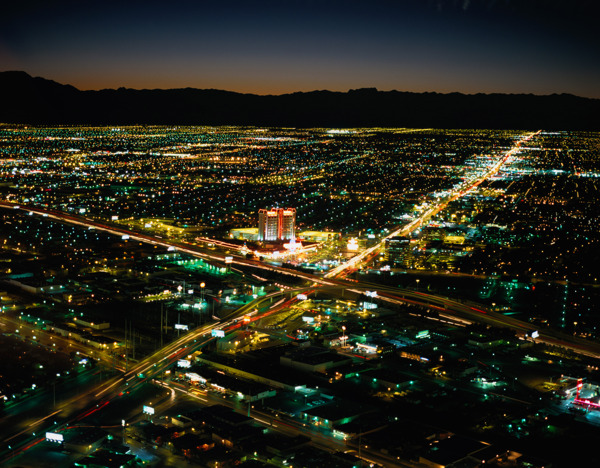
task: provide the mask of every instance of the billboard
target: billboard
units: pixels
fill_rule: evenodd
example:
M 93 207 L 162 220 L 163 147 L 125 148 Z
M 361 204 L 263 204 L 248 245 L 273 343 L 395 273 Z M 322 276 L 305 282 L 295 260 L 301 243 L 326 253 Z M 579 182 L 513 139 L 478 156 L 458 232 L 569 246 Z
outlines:
M 154 415 L 155 411 L 153 407 L 144 405 L 143 408 L 143 413 L 146 414 L 150 415 Z
M 213 329 L 211 332 L 211 336 L 215 337 L 222 338 L 225 336 L 225 332 L 223 330 L 219 330 Z
M 64 439 L 63 434 L 48 432 L 46 432 L 46 440 L 51 442 L 62 443 L 64 442 Z

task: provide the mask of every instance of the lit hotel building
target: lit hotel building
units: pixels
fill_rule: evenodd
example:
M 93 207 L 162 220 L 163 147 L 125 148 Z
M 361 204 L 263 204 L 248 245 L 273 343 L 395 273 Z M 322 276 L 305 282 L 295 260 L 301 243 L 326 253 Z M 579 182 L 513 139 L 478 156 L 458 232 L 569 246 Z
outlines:
M 267 241 L 288 240 L 295 239 L 295 222 L 296 210 L 293 208 L 275 208 L 271 209 L 259 209 L 259 222 L 258 237 L 259 241 Z

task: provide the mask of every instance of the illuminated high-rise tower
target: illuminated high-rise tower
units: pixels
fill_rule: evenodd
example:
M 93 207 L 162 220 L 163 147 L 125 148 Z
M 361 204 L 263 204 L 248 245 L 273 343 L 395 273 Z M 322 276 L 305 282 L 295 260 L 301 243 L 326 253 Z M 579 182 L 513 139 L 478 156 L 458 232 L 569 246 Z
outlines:
M 270 209 L 259 209 L 259 232 L 258 237 L 260 241 L 290 240 L 295 238 L 295 218 L 296 210 L 293 208 L 274 208 Z
M 293 208 L 282 209 L 281 219 L 281 240 L 290 240 L 295 239 L 295 226 L 296 210 Z
M 259 241 L 272 241 L 278 239 L 278 210 L 276 209 L 266 210 L 268 209 L 259 209 L 259 230 L 258 237 Z

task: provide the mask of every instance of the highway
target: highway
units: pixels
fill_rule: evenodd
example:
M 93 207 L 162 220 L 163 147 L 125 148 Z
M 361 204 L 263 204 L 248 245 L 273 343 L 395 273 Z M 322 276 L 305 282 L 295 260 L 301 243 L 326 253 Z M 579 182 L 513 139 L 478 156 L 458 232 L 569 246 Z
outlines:
M 519 151 L 521 144 L 526 142 L 541 132 L 541 130 L 522 137 L 512 148 L 499 157 L 498 161 L 489 168 L 481 175 L 474 180 L 467 180 L 453 191 L 451 195 L 433 204 L 420 216 L 412 221 L 407 225 L 399 228 L 395 230 L 382 239 L 378 244 L 367 249 L 358 255 L 343 263 L 328 272 L 324 277 L 331 278 L 339 276 L 349 269 L 355 268 L 361 262 L 367 259 L 373 255 L 384 246 L 386 240 L 398 236 L 407 236 L 445 208 L 450 203 L 458 199 L 471 192 L 485 180 L 495 175 L 508 160 L 508 159 Z
M 28 448 L 40 442 L 43 438 L 33 436 L 34 433 L 43 434 L 49 430 L 53 431 L 76 424 L 107 406 L 112 400 L 121 396 L 125 392 L 131 391 L 144 382 L 152 381 L 180 359 L 184 358 L 215 339 L 212 335 L 212 330 L 239 327 L 242 323 L 238 318 L 247 315 L 254 315 L 260 308 L 272 308 L 277 311 L 283 304 L 272 303 L 272 299 L 286 293 L 279 292 L 263 296 L 241 307 L 220 322 L 204 325 L 191 331 L 153 353 L 132 366 L 129 370 L 121 375 L 115 376 L 66 398 L 61 398 L 58 394 L 57 403 L 50 411 L 47 406 L 39 407 L 36 415 L 11 425 L 0 424 L 0 463 L 17 455 Z
M 128 235 L 128 239 L 174 249 L 180 252 L 209 261 L 225 263 L 225 257 L 232 256 L 232 263 L 237 265 L 272 271 L 322 284 L 333 284 L 321 277 L 295 270 L 284 268 L 254 260 L 250 260 L 240 256 L 216 254 L 196 245 L 170 241 L 161 237 L 132 231 L 115 226 L 108 225 L 91 219 L 56 210 L 8 202 L 0 200 L 0 208 L 20 210 L 32 215 L 39 215 L 63 223 L 75 225 L 108 233 L 120 237 Z
M 437 312 L 441 318 L 458 324 L 467 325 L 475 322 L 503 328 L 509 328 L 521 336 L 534 330 L 539 331 L 539 337 L 535 338 L 536 342 L 560 347 L 593 358 L 600 359 L 600 344 L 580 338 L 548 328 L 539 329 L 532 324 L 492 310 L 483 305 L 467 301 L 463 301 L 435 294 L 366 282 L 354 282 L 339 280 L 334 280 L 339 284 L 326 286 L 316 285 L 309 291 L 305 288 L 297 288 L 278 293 L 282 295 L 309 294 L 313 292 L 332 292 L 346 290 L 357 294 L 361 294 L 366 292 L 375 293 L 378 300 L 396 305 L 411 304 L 429 308 Z

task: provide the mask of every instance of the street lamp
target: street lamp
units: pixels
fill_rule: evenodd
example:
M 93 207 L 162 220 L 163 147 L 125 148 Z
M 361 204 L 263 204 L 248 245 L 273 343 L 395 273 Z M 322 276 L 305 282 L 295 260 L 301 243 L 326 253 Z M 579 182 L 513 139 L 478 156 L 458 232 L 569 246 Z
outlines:
M 201 284 L 200 282 L 200 308 L 199 312 L 200 318 L 200 323 L 202 323 L 203 317 L 204 297 L 204 289 L 206 285 L 203 281 Z
M 416 289 L 418 292 L 418 287 L 420 280 L 421 279 L 416 279 Z

